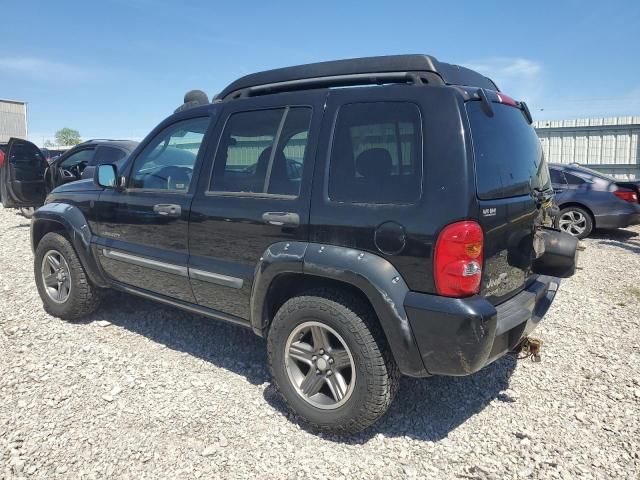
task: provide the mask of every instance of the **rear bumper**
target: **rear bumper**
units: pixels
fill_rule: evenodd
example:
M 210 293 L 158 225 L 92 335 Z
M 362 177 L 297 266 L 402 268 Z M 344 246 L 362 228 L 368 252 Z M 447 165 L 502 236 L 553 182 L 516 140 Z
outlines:
M 431 375 L 447 375 L 456 376 L 474 373 L 516 347 L 522 338 L 529 334 L 538 324 L 547 311 L 555 297 L 560 281 L 556 277 L 540 276 L 529 287 L 502 304 L 495 306 L 482 297 L 477 296 L 463 299 L 457 299 L 411 292 L 407 294 L 404 304 L 416 342 L 426 369 Z

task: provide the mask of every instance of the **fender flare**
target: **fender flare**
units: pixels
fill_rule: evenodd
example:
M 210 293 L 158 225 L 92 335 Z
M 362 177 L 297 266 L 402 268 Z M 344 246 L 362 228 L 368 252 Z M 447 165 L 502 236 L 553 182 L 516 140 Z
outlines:
M 374 309 L 387 340 L 396 363 L 403 374 L 416 377 L 420 377 L 428 375 L 416 343 L 404 306 L 404 299 L 410 290 L 400 274 L 390 262 L 373 253 L 347 247 L 300 242 L 280 242 L 270 246 L 265 252 L 256 268 L 251 298 L 251 321 L 253 330 L 259 335 L 264 335 L 269 321 L 265 307 L 267 294 L 272 283 L 280 274 L 295 273 L 338 281 L 355 287 L 365 295 Z
M 91 242 L 93 234 L 85 217 L 81 210 L 76 206 L 68 204 L 55 202 L 46 204 L 35 211 L 31 223 L 31 245 L 34 253 L 41 238 L 47 233 L 52 230 L 51 226 L 55 224 L 65 232 L 91 281 L 96 285 L 103 288 L 110 287 L 102 273 L 91 251 Z

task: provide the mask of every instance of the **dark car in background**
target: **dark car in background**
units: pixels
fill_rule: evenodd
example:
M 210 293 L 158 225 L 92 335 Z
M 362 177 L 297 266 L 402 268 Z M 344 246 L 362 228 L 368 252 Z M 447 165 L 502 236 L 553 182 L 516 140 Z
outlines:
M 5 168 L 0 169 L 0 187 L 3 207 L 11 208 L 37 207 L 43 204 L 46 194 L 58 186 L 85 178 L 92 178 L 95 167 L 102 164 L 114 164 L 120 167 L 138 143 L 133 141 L 96 139 L 86 141 L 68 150 L 49 162 L 45 153 L 34 144 L 24 139 L 12 138 L 4 148 L 6 157 Z
M 555 200 L 559 208 L 560 212 L 555 221 L 558 228 L 581 239 L 586 237 L 596 228 L 621 228 L 640 223 L 640 182 L 619 180 L 582 166 L 575 164 L 567 165 L 549 164 L 551 179 L 555 193 Z

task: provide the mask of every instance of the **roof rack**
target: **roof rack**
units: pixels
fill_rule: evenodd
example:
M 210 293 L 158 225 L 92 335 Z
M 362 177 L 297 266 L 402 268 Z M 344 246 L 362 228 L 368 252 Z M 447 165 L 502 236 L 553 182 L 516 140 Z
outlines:
M 370 85 L 392 83 L 407 83 L 419 85 L 425 83 L 469 86 L 499 91 L 495 83 L 490 79 L 470 69 L 438 61 L 435 57 L 420 54 L 356 58 L 324 62 L 288 67 L 255 73 L 242 77 L 230 84 L 215 97 L 213 101 L 219 101 L 286 91 L 361 85 Z

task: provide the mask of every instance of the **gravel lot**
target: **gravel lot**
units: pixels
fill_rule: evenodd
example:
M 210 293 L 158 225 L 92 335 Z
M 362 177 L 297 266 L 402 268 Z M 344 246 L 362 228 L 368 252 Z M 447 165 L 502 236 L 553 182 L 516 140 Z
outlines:
M 587 248 L 581 255 L 582 270 L 563 285 L 555 303 L 537 333 L 544 341 L 542 363 L 504 358 L 473 376 L 464 378 L 404 379 L 391 411 L 376 427 L 352 439 L 324 438 L 303 430 L 291 421 L 272 388 L 265 364 L 265 343 L 249 331 L 219 323 L 123 294 L 112 294 L 107 305 L 85 321 L 73 324 L 45 315 L 33 281 L 28 220 L 0 208 L 0 478 L 295 478 L 640 478 L 640 227 L 598 234 L 584 242 Z

